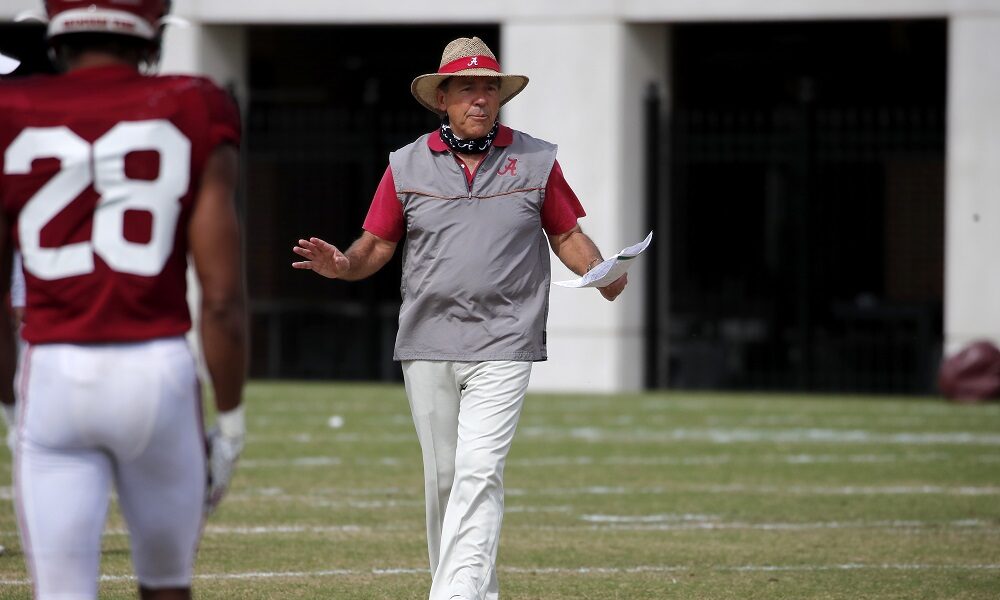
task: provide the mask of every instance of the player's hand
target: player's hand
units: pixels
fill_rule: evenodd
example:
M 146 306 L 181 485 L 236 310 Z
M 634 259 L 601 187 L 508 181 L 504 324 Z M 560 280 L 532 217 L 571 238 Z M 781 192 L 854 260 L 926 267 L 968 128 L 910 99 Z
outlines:
M 2 417 L 6 425 L 7 430 L 6 437 L 6 443 L 12 455 L 13 455 L 17 442 L 16 414 L 15 405 L 3 403 L 2 406 Z
M 313 237 L 307 240 L 300 239 L 297 246 L 293 247 L 293 252 L 307 260 L 292 263 L 293 268 L 312 270 L 319 274 L 329 278 L 336 278 L 349 271 L 351 264 L 350 260 L 337 248 L 321 239 Z
M 245 430 L 242 406 L 235 409 L 218 415 L 218 424 L 207 434 L 208 458 L 208 483 L 206 493 L 205 512 L 210 515 L 220 503 L 228 488 L 235 470 L 236 464 L 244 446 Z
M 604 287 L 598 288 L 603 297 L 609 301 L 614 301 L 621 293 L 627 285 L 627 272 L 610 284 Z

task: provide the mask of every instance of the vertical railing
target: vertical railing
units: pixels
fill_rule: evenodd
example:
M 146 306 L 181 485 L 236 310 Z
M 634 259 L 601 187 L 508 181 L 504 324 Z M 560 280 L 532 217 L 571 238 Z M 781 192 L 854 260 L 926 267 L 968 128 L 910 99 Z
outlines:
M 944 135 L 942 110 L 930 108 L 862 107 L 815 107 L 805 82 L 797 106 L 755 110 L 673 110 L 670 122 L 656 128 L 667 133 L 669 159 L 660 161 L 660 177 L 669 172 L 670 263 L 669 361 L 658 356 L 651 344 L 646 347 L 657 370 L 668 362 L 678 368 L 669 375 L 669 386 L 691 387 L 900 392 L 931 392 L 929 372 L 940 347 L 940 289 L 909 300 L 890 286 L 886 265 L 892 257 L 885 237 L 889 218 L 907 224 L 888 209 L 888 184 L 908 175 L 905 168 L 890 172 L 891 164 L 943 165 Z M 919 189 L 921 203 L 904 203 L 907 210 L 938 211 L 943 204 L 943 176 L 929 178 L 935 189 Z M 660 207 L 659 194 L 650 193 L 650 204 Z M 939 237 L 931 253 L 944 253 Z M 651 373 L 646 382 L 659 386 L 657 375 Z M 919 186 L 906 184 L 895 187 L 909 191 Z
M 252 328 L 257 350 L 251 364 L 253 376 L 276 378 L 317 378 L 388 380 L 398 379 L 398 371 L 391 359 L 399 306 L 399 256 L 378 273 L 365 281 L 347 284 L 291 271 L 291 247 L 299 235 L 321 235 L 342 248 L 356 240 L 376 186 L 387 163 L 388 153 L 431 127 L 426 116 L 417 111 L 330 108 L 310 102 L 304 106 L 259 100 L 251 104 L 248 121 L 248 235 Z M 275 249 L 288 249 L 288 254 L 275 255 Z

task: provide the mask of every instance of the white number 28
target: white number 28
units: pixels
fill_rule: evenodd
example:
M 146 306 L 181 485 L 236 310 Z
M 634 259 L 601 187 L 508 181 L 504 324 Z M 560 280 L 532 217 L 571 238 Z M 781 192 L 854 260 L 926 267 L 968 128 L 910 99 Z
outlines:
M 91 144 L 66 127 L 25 128 L 7 149 L 5 156 L 5 173 L 13 175 L 30 173 L 34 159 L 55 158 L 61 161 L 60 171 L 33 195 L 21 210 L 18 225 L 24 268 L 32 274 L 47 281 L 91 273 L 94 269 L 94 253 L 100 256 L 114 271 L 143 276 L 152 276 L 161 272 L 172 251 L 177 223 L 182 208 L 180 200 L 188 189 L 191 143 L 171 122 L 164 120 L 121 122 Z M 100 197 L 94 213 L 91 240 L 55 247 L 41 247 L 41 230 L 92 184 Z M 128 179 L 124 159 L 129 152 L 152 150 L 159 154 L 159 173 L 155 180 Z M 152 233 L 149 242 L 137 244 L 124 238 L 124 219 L 127 210 L 148 211 L 152 216 Z

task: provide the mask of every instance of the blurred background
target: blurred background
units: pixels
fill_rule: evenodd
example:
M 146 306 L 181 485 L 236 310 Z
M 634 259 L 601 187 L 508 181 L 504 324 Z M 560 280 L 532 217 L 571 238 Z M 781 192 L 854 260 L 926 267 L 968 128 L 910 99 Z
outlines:
M 437 127 L 437 120 L 408 93 L 412 77 L 436 70 L 444 45 L 455 37 L 478 35 L 492 47 L 505 71 L 529 75 L 528 89 L 504 109 L 504 123 L 559 144 L 560 164 L 590 215 L 580 222 L 607 256 L 655 231 L 653 245 L 631 274 L 628 292 L 611 305 L 592 291 L 553 289 L 549 323 L 549 361 L 535 369 L 534 390 L 701 389 L 933 394 L 941 358 L 977 338 L 1000 340 L 1000 281 L 993 264 L 1000 247 L 1000 2 L 928 0 L 756 2 L 729 0 L 645 2 L 351 2 L 187 0 L 175 2 L 174 12 L 190 25 L 168 28 L 161 72 L 204 73 L 231 91 L 241 105 L 245 123 L 244 182 L 240 200 L 245 227 L 253 345 L 252 375 L 257 378 L 399 381 L 399 366 L 391 361 L 399 299 L 399 255 L 377 275 L 361 283 L 334 282 L 291 269 L 291 248 L 299 237 L 315 235 L 344 247 L 356 238 L 390 151 Z M 21 10 L 39 10 L 40 1 L 8 0 L 0 10 L 0 50 L 25 62 L 15 77 L 49 71 L 42 25 L 12 21 Z M 559 265 L 553 279 L 570 277 Z

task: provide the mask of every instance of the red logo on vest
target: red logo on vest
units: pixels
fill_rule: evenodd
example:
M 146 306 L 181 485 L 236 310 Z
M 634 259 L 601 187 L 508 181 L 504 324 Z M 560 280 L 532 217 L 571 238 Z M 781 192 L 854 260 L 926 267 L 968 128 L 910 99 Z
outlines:
M 508 162 L 502 169 L 497 172 L 498 175 L 510 174 L 511 176 L 515 176 L 517 171 L 517 158 L 508 158 Z

